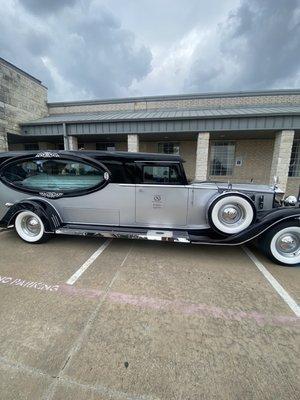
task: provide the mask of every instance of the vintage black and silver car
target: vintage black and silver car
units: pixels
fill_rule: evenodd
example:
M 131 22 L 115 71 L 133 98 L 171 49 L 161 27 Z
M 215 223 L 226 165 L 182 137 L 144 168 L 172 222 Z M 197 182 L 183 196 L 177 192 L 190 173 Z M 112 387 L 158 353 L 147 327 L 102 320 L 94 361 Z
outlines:
M 54 234 L 94 235 L 94 236 L 171 241 L 198 244 L 225 245 L 240 245 L 257 239 L 264 252 L 275 262 L 287 265 L 296 265 L 300 263 L 300 208 L 296 197 L 290 196 L 284 199 L 284 194 L 275 186 L 248 184 L 236 184 L 212 182 L 188 182 L 183 166 L 183 161 L 180 156 L 159 154 L 119 152 L 83 151 L 26 151 L 0 153 L 0 225 L 5 228 L 15 227 L 17 234 L 25 241 L 31 243 L 40 243 Z

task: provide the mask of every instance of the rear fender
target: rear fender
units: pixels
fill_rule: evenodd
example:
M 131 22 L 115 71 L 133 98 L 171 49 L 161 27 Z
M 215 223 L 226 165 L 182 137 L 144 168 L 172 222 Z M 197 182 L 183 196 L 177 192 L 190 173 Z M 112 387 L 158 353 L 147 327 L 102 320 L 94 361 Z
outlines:
M 11 206 L 3 218 L 0 222 L 1 226 L 7 227 L 14 224 L 15 219 L 18 214 L 23 211 L 28 210 L 33 212 L 40 217 L 45 227 L 45 231 L 48 233 L 52 233 L 62 225 L 62 222 L 58 213 L 53 206 L 49 203 L 45 201 L 37 199 L 38 200 L 24 200 Z

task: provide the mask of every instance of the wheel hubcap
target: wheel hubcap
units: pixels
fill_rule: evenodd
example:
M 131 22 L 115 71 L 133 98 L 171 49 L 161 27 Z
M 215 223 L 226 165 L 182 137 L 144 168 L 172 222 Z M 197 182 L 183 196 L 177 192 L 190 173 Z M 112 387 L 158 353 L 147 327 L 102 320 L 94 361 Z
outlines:
M 289 232 L 287 233 L 282 234 L 284 235 L 279 236 L 276 242 L 276 248 L 278 252 L 284 256 L 289 257 L 294 257 L 299 255 L 300 249 L 300 239 L 299 235 L 295 232 Z
M 239 205 L 231 204 L 227 204 L 220 209 L 219 214 L 219 218 L 222 223 L 226 225 L 238 225 L 242 222 L 244 218 L 244 214 L 243 210 Z
M 31 216 L 27 216 L 22 219 L 22 221 L 21 225 L 23 230 L 27 235 L 32 236 L 36 236 L 40 233 L 41 229 L 41 225 L 39 221 L 36 217 Z

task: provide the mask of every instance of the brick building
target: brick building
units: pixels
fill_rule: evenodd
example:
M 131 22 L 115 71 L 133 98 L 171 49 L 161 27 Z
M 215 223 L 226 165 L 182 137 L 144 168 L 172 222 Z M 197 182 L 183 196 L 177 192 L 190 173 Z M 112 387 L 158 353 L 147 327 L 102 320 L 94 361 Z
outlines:
M 281 90 L 246 92 L 201 94 L 67 102 L 47 103 L 47 90 L 40 81 L 4 60 L 0 58 L 0 150 L 45 149 L 79 149 L 120 150 L 153 152 L 178 153 L 186 160 L 186 171 L 190 179 L 239 182 L 272 183 L 274 176 L 278 176 L 280 188 L 286 189 L 287 193 L 298 193 L 300 182 L 300 90 Z

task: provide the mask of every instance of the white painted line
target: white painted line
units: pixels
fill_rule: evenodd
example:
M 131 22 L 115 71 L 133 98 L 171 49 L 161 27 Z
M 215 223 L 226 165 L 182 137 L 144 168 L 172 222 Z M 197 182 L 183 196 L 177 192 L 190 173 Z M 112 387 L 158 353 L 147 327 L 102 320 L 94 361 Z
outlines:
M 70 285 L 73 285 L 79 278 L 87 269 L 103 252 L 109 245 L 111 243 L 112 239 L 108 239 L 99 247 L 97 251 L 95 251 L 89 259 L 70 277 L 66 283 Z
M 253 262 L 260 271 L 275 290 L 278 294 L 282 298 L 295 314 L 298 317 L 300 317 L 300 308 L 296 302 L 266 268 L 249 249 L 245 247 L 242 247 L 244 251 Z

